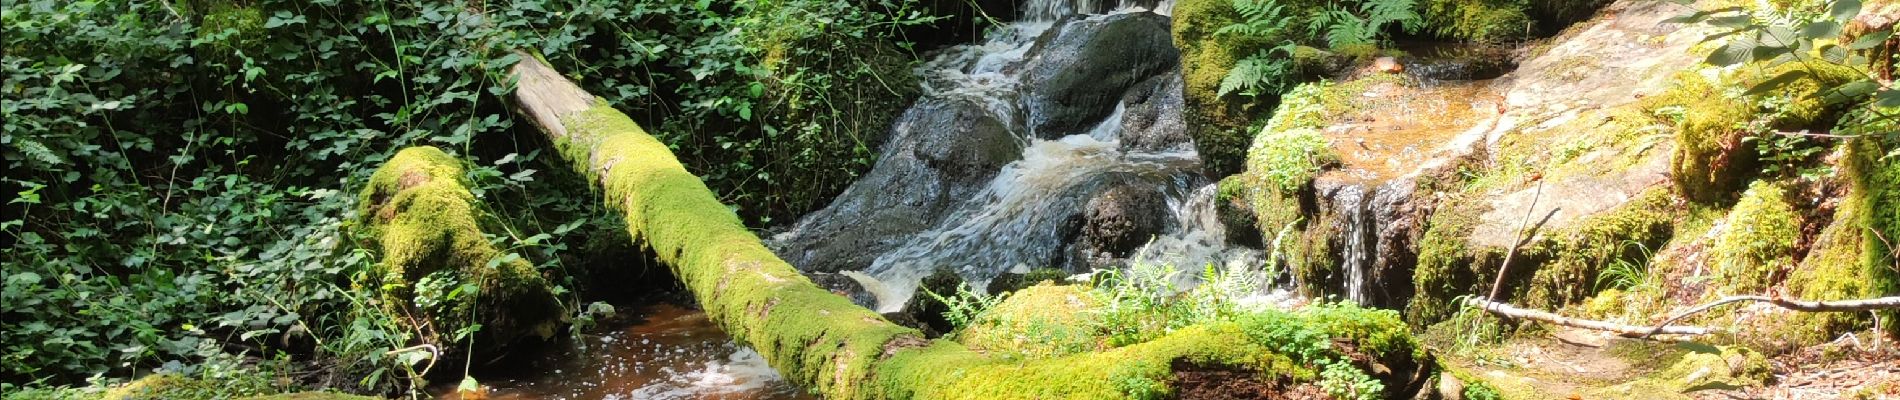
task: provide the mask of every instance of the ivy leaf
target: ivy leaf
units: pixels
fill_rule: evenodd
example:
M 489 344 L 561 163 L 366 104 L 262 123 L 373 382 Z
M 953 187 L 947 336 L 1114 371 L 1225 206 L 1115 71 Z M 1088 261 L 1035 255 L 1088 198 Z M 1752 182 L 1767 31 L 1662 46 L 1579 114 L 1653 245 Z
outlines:
M 1834 3 L 1830 9 L 1829 15 L 1836 21 L 1842 23 L 1850 21 L 1860 13 L 1862 8 L 1862 3 L 1858 0 L 1839 0 Z
M 1891 37 L 1893 33 L 1890 28 L 1881 30 L 1865 34 L 1847 46 L 1852 50 L 1864 50 L 1873 48 L 1879 46 Z
M 1797 69 L 1785 72 L 1772 78 L 1755 85 L 1743 93 L 1744 96 L 1754 96 L 1777 90 L 1810 75 L 1806 70 Z
M 1716 27 L 1731 28 L 1744 28 L 1749 27 L 1753 20 L 1751 16 L 1745 14 L 1743 15 L 1737 15 L 1712 18 L 1708 20 L 1708 24 Z
M 1726 7 L 1722 8 L 1702 11 L 1666 19 L 1661 23 L 1688 24 L 1693 24 L 1702 22 L 1715 15 L 1743 10 L 1741 7 Z M 1694 0 L 1676 0 L 1679 1 L 1688 1 L 1684 4 L 1692 4 Z

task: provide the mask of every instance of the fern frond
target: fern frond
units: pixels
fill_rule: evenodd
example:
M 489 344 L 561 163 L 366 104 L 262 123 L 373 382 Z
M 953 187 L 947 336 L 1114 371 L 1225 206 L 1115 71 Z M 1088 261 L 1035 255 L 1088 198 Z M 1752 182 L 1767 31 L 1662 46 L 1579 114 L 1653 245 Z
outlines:
M 45 145 L 37 141 L 23 137 L 12 137 L 12 141 L 15 149 L 32 159 L 39 161 L 45 164 L 54 165 L 64 164 L 65 160 Z

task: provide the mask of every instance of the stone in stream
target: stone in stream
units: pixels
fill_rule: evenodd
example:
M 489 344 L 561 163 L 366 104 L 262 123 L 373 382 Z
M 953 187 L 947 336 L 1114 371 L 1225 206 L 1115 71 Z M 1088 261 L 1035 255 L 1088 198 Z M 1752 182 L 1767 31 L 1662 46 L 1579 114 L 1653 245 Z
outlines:
M 1088 202 L 1080 216 L 1079 236 L 1075 239 L 1073 245 L 1084 259 L 1099 257 L 1114 258 L 1124 258 L 1165 229 L 1167 204 L 1161 193 L 1153 189 L 1134 185 L 1119 185 L 1109 189 Z M 1085 272 L 1078 269 L 1072 271 Z
M 895 132 L 878 163 L 826 208 L 803 217 L 792 230 L 796 233 L 780 237 L 778 254 L 806 271 L 829 272 L 864 269 L 880 255 L 897 246 L 909 236 L 935 225 L 956 207 L 981 190 L 1008 163 L 1020 157 L 1021 144 L 998 119 L 973 102 L 959 99 L 927 98 L 905 113 L 893 127 Z
M 1027 88 L 1024 99 L 1029 131 L 1035 138 L 1052 139 L 1084 130 L 1114 110 L 1126 91 L 1151 77 L 1173 69 L 1179 62 L 1179 54 L 1168 37 L 1169 18 L 1152 13 L 1138 12 L 1096 17 L 1069 17 L 1038 40 L 1023 73 L 1023 81 Z

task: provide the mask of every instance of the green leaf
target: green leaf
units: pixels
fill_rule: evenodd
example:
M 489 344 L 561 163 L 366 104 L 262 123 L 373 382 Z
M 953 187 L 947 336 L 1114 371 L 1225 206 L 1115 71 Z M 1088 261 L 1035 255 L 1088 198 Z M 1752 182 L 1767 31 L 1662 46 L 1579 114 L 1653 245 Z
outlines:
M 1762 30 L 1758 40 L 1759 45 L 1763 47 L 1783 48 L 1794 47 L 1798 44 L 1799 35 L 1793 28 L 1784 26 L 1769 26 Z
M 1850 54 L 1846 48 L 1830 44 L 1822 47 L 1820 50 L 1821 57 L 1828 62 L 1836 64 L 1844 64 Z
M 1804 26 L 1800 33 L 1802 37 L 1812 40 L 1819 39 L 1827 39 L 1836 37 L 1840 35 L 1842 31 L 1842 27 L 1839 22 L 1822 20 L 1809 23 Z
M 1744 96 L 1753 96 L 1758 95 L 1779 89 L 1802 78 L 1809 76 L 1809 73 L 1805 70 L 1798 69 L 1782 73 L 1772 78 L 1755 85 L 1743 93 Z
M 1875 100 L 1873 104 L 1876 107 L 1888 108 L 1889 107 L 1900 107 L 1900 90 L 1888 89 L 1875 94 Z
M 1862 5 L 1859 0 L 1839 0 L 1834 3 L 1830 9 L 1829 14 L 1835 21 L 1842 23 L 1850 21 L 1858 15 L 1861 11 Z
M 1751 16 L 1745 14 L 1711 18 L 1706 22 L 1711 26 L 1726 28 L 1750 28 L 1753 21 Z
M 458 392 L 475 392 L 480 390 L 480 384 L 473 376 L 465 376 L 458 386 L 457 389 Z
M 1751 54 L 1759 45 L 1755 40 L 1748 38 L 1738 38 L 1711 53 L 1704 62 L 1711 65 L 1723 67 L 1739 64 L 1748 60 Z
M 1847 46 L 1852 50 L 1864 50 L 1873 48 L 1879 46 L 1890 38 L 1893 33 L 1891 29 L 1884 29 L 1865 34 Z

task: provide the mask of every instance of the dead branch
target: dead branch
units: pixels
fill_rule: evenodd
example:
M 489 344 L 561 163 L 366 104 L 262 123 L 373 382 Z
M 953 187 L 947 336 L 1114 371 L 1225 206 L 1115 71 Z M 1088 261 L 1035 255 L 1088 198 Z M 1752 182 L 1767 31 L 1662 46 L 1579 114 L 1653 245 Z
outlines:
M 1629 325 L 1600 321 L 1566 317 L 1545 311 L 1521 308 L 1503 303 L 1488 301 L 1474 297 L 1466 299 L 1466 304 L 1484 309 L 1502 317 L 1529 320 L 1570 327 L 1616 333 L 1623 337 L 1646 338 L 1654 334 L 1679 335 L 1706 335 L 1716 331 L 1710 328 L 1687 326 L 1664 326 L 1658 331 L 1654 327 Z
M 1900 296 L 1896 296 L 1866 299 L 1831 301 L 1806 301 L 1775 296 L 1743 295 L 1745 296 L 1731 296 L 1698 306 L 1677 314 L 1654 327 L 1648 335 L 1659 334 L 1664 327 L 1670 324 L 1721 305 L 1744 302 L 1764 302 L 1790 310 L 1806 312 L 1855 312 L 1900 309 Z

